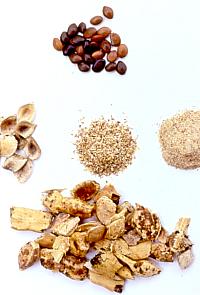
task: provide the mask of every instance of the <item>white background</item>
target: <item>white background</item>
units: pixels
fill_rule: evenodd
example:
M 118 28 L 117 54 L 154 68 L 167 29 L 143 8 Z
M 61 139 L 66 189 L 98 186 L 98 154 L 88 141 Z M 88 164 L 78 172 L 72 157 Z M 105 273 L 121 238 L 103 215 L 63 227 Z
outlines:
M 0 294 L 56 294 L 83 293 L 88 294 L 111 294 L 88 281 L 82 282 L 73 281 L 60 274 L 55 274 L 44 269 L 38 264 L 23 272 L 18 270 L 17 256 L 20 246 L 39 235 L 35 233 L 19 232 L 10 229 L 9 208 L 14 205 L 42 209 L 40 200 L 42 191 L 49 188 L 66 187 L 70 189 L 80 181 L 87 179 L 95 179 L 103 184 L 108 180 L 115 184 L 125 200 L 141 203 L 157 212 L 166 228 L 172 231 L 178 218 L 182 216 L 188 216 L 192 218 L 189 234 L 194 244 L 195 261 L 191 267 L 184 271 L 180 270 L 177 264 L 161 264 L 163 271 L 160 275 L 147 279 L 137 279 L 126 284 L 124 294 L 166 294 L 200 295 L 199 277 L 200 269 L 200 232 L 199 228 L 200 192 L 200 171 L 182 171 L 168 166 L 162 159 L 157 136 L 159 125 L 163 119 L 182 110 L 193 108 L 200 109 L 200 19 L 199 15 L 200 4 L 198 0 L 122 0 L 104 1 L 96 0 L 78 1 L 0 0 L 0 35 L 1 39 L 0 56 L 0 114 L 4 116 L 14 114 L 20 105 L 34 101 L 37 111 L 35 136 L 42 149 L 42 157 L 35 163 L 33 175 L 30 180 L 22 185 L 7 171 L 0 169 L 0 245 L 1 264 Z M 70 134 L 77 129 L 79 118 L 83 115 L 89 120 L 96 118 L 103 114 L 113 115 L 117 119 L 122 119 L 125 115 L 137 138 L 139 147 L 134 164 L 118 176 L 100 179 L 87 173 L 77 160 L 73 160 L 73 138 Z M 124 43 L 129 46 L 129 56 L 125 59 L 129 69 L 124 77 L 115 73 L 81 73 L 63 55 L 52 48 L 52 39 L 60 34 L 72 22 L 88 21 L 93 16 L 101 13 L 102 5 L 111 5 L 116 15 L 112 21 L 106 20 L 104 23 L 120 34 Z

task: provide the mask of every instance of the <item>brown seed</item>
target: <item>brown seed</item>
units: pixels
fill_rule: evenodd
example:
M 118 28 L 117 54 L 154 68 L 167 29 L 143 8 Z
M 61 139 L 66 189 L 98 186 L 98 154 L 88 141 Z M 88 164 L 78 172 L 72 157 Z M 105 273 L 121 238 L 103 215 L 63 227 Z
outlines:
M 107 59 L 108 61 L 112 63 L 116 61 L 118 57 L 117 52 L 116 50 L 112 50 L 112 52 L 111 50 L 109 54 L 108 52 Z
M 71 62 L 76 64 L 81 62 L 82 61 L 82 57 L 77 54 L 71 54 L 69 57 Z
M 100 35 L 97 34 L 97 35 L 92 36 L 92 39 L 90 39 L 94 42 L 98 43 L 104 40 L 106 38 L 104 36 Z
M 117 52 L 118 56 L 122 58 L 126 56 L 128 53 L 128 47 L 124 44 L 120 44 L 118 48 L 117 47 Z
M 63 44 L 64 45 L 68 44 L 70 40 L 68 35 L 67 32 L 62 32 L 61 37 L 60 35 L 60 40 Z
M 90 38 L 94 35 L 95 35 L 97 31 L 96 28 L 92 27 L 88 27 L 90 28 L 87 28 L 83 35 L 85 38 Z
M 78 67 L 80 71 L 84 72 L 88 72 L 90 69 L 90 65 L 84 62 L 82 62 L 78 64 Z
M 73 37 L 70 41 L 71 44 L 76 46 L 82 44 L 85 40 L 85 38 L 81 36 L 77 35 L 78 36 Z
M 111 29 L 107 27 L 104 27 L 100 28 L 97 32 L 98 35 L 102 35 L 102 36 L 106 37 L 111 33 Z
M 76 51 L 79 56 L 83 56 L 84 54 L 84 49 L 82 45 L 78 45 L 80 46 L 77 46 L 75 50 L 76 50 Z
M 100 45 L 101 49 L 106 53 L 109 53 L 111 49 L 111 45 L 109 41 L 105 40 L 103 40 Z
M 93 64 L 95 60 L 94 59 L 90 54 L 85 54 L 83 60 L 84 58 L 84 62 L 88 64 Z
M 54 38 L 53 41 L 53 45 L 54 49 L 56 49 L 58 51 L 62 51 L 63 47 L 63 45 L 61 41 L 57 38 Z
M 81 22 L 78 26 L 78 31 L 82 33 L 84 33 L 86 29 L 86 24 L 83 22 Z
M 90 54 L 91 54 L 96 51 L 100 49 L 100 47 L 98 43 L 94 42 L 85 42 L 84 48 L 85 52 L 85 53 Z
M 101 16 L 95 16 L 91 18 L 90 22 L 92 25 L 96 25 L 100 24 L 103 20 L 103 17 Z
M 105 68 L 105 69 L 107 72 L 111 72 L 115 70 L 117 65 L 115 62 L 111 62 L 107 64 Z
M 92 69 L 94 72 L 100 72 L 104 69 L 105 65 L 105 60 L 104 59 L 100 59 L 98 60 L 93 64 Z
M 67 33 L 70 38 L 75 36 L 78 32 L 78 28 L 76 24 L 74 23 L 72 24 L 68 27 L 68 29 Z
M 92 53 L 92 58 L 96 59 L 94 60 L 102 59 L 103 58 L 105 54 L 102 50 L 97 50 L 99 51 L 94 51 L 96 52 Z
M 127 69 L 126 65 L 124 65 L 126 64 L 121 61 L 120 60 L 117 64 L 116 70 L 120 75 L 124 75 L 126 73 Z
M 103 15 L 109 19 L 112 19 L 113 17 L 113 13 L 114 15 L 113 10 L 113 9 L 107 6 L 104 6 L 103 9 Z
M 119 46 L 121 42 L 121 40 L 120 36 L 116 33 L 111 33 L 110 36 L 111 44 L 114 46 Z

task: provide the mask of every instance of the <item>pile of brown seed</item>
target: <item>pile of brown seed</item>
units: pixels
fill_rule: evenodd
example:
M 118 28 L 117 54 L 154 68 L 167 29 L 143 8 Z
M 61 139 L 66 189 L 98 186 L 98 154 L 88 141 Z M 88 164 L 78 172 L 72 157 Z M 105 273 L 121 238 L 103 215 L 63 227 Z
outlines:
M 159 136 L 162 152 L 163 157 L 168 164 L 176 167 L 182 169 L 194 169 L 200 167 L 200 111 L 186 111 L 186 112 L 176 115 L 164 121 L 161 125 L 159 133 Z
M 75 144 L 77 153 L 79 157 L 80 162 L 91 172 L 100 176 L 107 176 L 113 174 L 117 174 L 125 169 L 129 165 L 132 163 L 133 157 L 136 150 L 136 142 L 133 137 L 130 129 L 126 123 L 122 123 L 113 119 L 108 119 L 100 118 L 100 119 L 92 121 L 88 127 L 81 126 L 76 135 L 75 134 L 76 139 Z
M 78 26 L 74 23 L 69 26 L 68 29 L 61 34 L 60 39 L 56 38 L 53 39 L 53 45 L 56 50 L 62 51 L 64 56 L 68 56 L 71 62 L 78 65 L 79 70 L 83 72 L 88 72 L 92 66 L 93 72 L 101 72 L 105 68 L 106 72 L 111 72 L 116 70 L 120 75 L 125 75 L 127 68 L 124 62 L 120 61 L 116 62 L 119 58 L 124 58 L 128 53 L 128 49 L 126 45 L 121 43 L 121 37 L 116 33 L 110 31 L 112 30 L 108 27 L 102 27 L 98 29 L 94 27 L 89 27 L 87 28 L 85 23 L 81 22 Z M 109 19 L 113 19 L 113 11 L 110 7 L 104 6 L 103 9 L 103 15 Z M 103 21 L 103 16 L 95 16 L 91 18 L 90 22 L 93 26 L 98 25 Z M 108 62 L 106 66 L 106 64 L 105 55 Z M 109 36 L 110 40 L 107 40 Z
M 159 274 L 162 270 L 157 262 L 172 262 L 177 260 L 180 267 L 184 269 L 190 266 L 193 260 L 192 243 L 188 236 L 188 229 L 190 222 L 190 218 L 180 218 L 173 232 L 170 234 L 164 229 L 158 216 L 150 210 L 138 204 L 134 206 L 127 201 L 121 202 L 119 193 L 112 184 L 107 184 L 102 189 L 96 181 L 88 180 L 75 186 L 68 198 L 64 196 L 62 190 L 55 189 L 44 192 L 43 204 L 47 211 L 18 207 L 11 207 L 11 227 L 18 230 L 28 230 L 42 233 L 40 236 L 22 246 L 19 252 L 18 261 L 20 270 L 24 270 L 30 267 L 37 261 L 46 269 L 61 273 L 74 280 L 83 280 L 88 278 L 91 282 L 115 292 L 121 293 L 127 280 L 131 280 L 140 277 L 150 277 Z M 92 251 L 98 251 L 90 261 L 87 256 Z
M 3 163 L 3 168 L 12 171 L 17 178 L 20 183 L 25 182 L 31 176 L 33 167 L 33 161 L 39 158 L 41 153 L 40 148 L 35 140 L 32 136 L 36 126 L 33 122 L 35 117 L 35 108 L 33 104 L 27 104 L 20 107 L 16 115 L 8 116 L 10 117 L 0 119 L 0 157 L 5 158 L 5 160 Z

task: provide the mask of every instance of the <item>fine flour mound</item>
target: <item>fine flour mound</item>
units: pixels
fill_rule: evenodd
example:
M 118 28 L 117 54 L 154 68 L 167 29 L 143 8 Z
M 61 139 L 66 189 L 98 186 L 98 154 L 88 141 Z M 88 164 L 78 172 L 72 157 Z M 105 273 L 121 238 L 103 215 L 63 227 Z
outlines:
M 171 118 L 165 120 L 161 125 L 159 132 L 159 137 L 162 153 L 163 158 L 168 164 L 177 168 L 184 169 L 194 169 L 200 167 L 200 111 L 187 110 L 183 113 L 175 115 Z

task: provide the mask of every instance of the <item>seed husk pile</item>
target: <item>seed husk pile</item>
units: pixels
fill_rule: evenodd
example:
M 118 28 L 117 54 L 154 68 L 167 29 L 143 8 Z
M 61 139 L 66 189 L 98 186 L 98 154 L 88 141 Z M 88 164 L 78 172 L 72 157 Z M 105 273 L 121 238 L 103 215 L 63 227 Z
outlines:
M 159 133 L 159 138 L 162 151 L 163 158 L 168 164 L 177 168 L 184 169 L 194 169 L 200 167 L 200 111 L 187 110 L 189 111 L 178 114 L 164 121 L 161 125 Z
M 128 53 L 128 49 L 126 45 L 121 43 L 121 38 L 116 32 L 112 32 L 110 28 L 104 26 L 100 28 L 96 29 L 94 26 L 101 24 L 103 20 L 102 16 L 97 15 L 92 17 L 90 21 L 92 27 L 86 27 L 86 23 L 82 22 L 78 25 L 74 23 L 70 24 L 67 30 L 63 32 L 59 38 L 53 38 L 53 47 L 58 51 L 62 51 L 64 56 L 69 57 L 69 59 L 72 63 L 77 64 L 78 69 L 83 72 L 88 72 L 91 67 L 93 71 L 97 73 L 102 71 L 104 67 L 107 72 L 117 71 L 121 75 L 125 75 L 127 68 L 123 61 L 116 61 L 120 58 L 124 58 Z M 106 18 L 111 19 L 113 18 L 113 9 L 104 5 L 103 10 L 103 14 Z M 106 56 L 108 62 L 106 65 L 106 60 Z
M 91 172 L 100 176 L 107 176 L 113 174 L 117 174 L 122 171 L 126 168 L 132 163 L 136 149 L 136 141 L 133 137 L 130 129 L 126 123 L 122 123 L 113 119 L 108 119 L 100 118 L 100 119 L 92 121 L 88 127 L 81 126 L 80 128 L 75 136 L 76 140 L 75 142 L 76 152 L 78 156 L 81 163 Z
M 62 190 L 51 189 L 45 192 L 43 196 L 43 201 L 46 211 L 42 211 L 19 207 L 11 208 L 11 227 L 18 230 L 28 230 L 43 233 L 32 241 L 27 243 L 20 249 L 18 258 L 19 268 L 23 271 L 39 261 L 44 268 L 61 273 L 74 280 L 83 280 L 87 278 L 93 283 L 119 293 L 123 291 L 126 280 L 157 275 L 162 271 L 158 262 L 172 262 L 177 259 L 179 266 L 183 269 L 187 268 L 193 261 L 192 244 L 188 237 L 188 227 L 191 219 L 183 217 L 179 219 L 174 231 L 169 235 L 163 227 L 157 214 L 139 204 L 134 206 L 127 201 L 120 202 L 120 195 L 112 184 L 108 184 L 101 188 L 99 184 L 91 179 L 78 184 L 72 189 L 70 197 L 65 197 Z M 91 251 L 98 251 L 90 261 L 86 255 Z
M 33 165 L 33 161 L 39 158 L 41 153 L 40 147 L 35 140 L 32 135 L 35 130 L 36 126 L 33 122 L 35 117 L 35 108 L 33 104 L 27 104 L 20 107 L 16 115 L 13 115 L 6 118 L 1 117 L 0 124 L 0 157 L 4 158 L 4 161 L 2 165 L 3 168 L 11 171 L 17 177 L 18 181 L 22 183 L 28 180 L 32 173 Z

